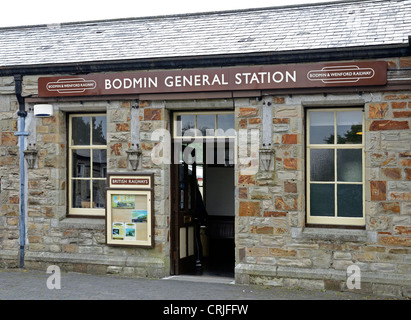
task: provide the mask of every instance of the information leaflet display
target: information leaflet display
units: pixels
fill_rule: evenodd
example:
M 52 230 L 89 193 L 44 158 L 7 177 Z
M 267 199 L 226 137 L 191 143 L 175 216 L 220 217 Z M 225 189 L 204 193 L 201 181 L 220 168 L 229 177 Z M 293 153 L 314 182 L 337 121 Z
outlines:
M 150 247 L 154 247 L 153 216 L 153 174 L 107 174 L 108 184 L 106 199 L 107 203 L 106 208 L 106 243 L 110 245 L 120 245 Z

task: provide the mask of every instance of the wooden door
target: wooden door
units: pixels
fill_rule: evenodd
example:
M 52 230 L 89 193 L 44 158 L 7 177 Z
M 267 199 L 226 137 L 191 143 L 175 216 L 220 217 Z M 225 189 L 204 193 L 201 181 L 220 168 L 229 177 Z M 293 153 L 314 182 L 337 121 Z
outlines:
M 181 146 L 174 145 L 174 148 L 181 148 L 180 157 L 176 163 L 172 165 L 171 171 L 172 221 L 172 232 L 171 236 L 172 242 L 172 263 L 171 274 L 178 274 L 195 272 L 196 266 L 196 229 L 194 215 L 195 215 L 196 193 L 197 184 L 196 169 L 196 163 L 189 164 L 184 161 L 182 156 L 185 151 L 195 157 L 195 149 L 186 149 L 191 147 L 186 143 L 182 143 Z

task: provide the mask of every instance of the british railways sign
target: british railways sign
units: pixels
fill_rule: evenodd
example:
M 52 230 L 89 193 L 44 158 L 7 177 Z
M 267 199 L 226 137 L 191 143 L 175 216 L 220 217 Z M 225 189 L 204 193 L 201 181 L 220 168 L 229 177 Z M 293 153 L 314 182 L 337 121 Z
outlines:
M 40 97 L 86 96 L 155 93 L 193 92 L 214 91 L 233 91 L 327 87 L 356 86 L 385 85 L 387 80 L 387 63 L 383 61 L 373 61 L 371 62 L 329 63 L 284 65 L 270 65 L 243 67 L 235 67 L 204 69 L 191 69 L 160 71 L 143 71 L 116 73 L 102 73 L 77 76 L 39 77 L 38 84 Z

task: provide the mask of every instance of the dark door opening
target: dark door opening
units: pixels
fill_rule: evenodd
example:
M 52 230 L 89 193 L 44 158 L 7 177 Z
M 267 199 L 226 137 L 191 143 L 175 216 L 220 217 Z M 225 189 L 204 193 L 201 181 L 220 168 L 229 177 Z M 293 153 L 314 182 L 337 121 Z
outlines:
M 197 274 L 233 277 L 235 261 L 234 228 L 234 166 L 233 162 L 234 146 L 232 142 L 227 139 L 220 143 L 211 140 L 199 142 L 188 141 L 190 142 L 173 141 L 173 149 L 179 154 L 177 163 L 173 164 L 171 173 L 172 219 L 172 232 L 171 236 L 172 246 L 172 274 Z M 203 203 L 207 212 L 205 220 L 196 212 L 199 202 Z M 190 160 L 185 161 L 189 155 Z

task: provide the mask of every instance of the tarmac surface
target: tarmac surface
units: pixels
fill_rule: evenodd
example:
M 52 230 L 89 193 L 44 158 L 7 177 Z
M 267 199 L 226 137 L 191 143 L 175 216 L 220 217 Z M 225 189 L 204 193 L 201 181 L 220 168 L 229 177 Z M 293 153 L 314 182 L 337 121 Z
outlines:
M 292 289 L 267 286 L 244 285 L 234 284 L 234 278 L 207 276 L 173 276 L 162 279 L 132 278 L 127 278 L 114 275 L 96 275 L 68 272 L 61 272 L 59 289 L 55 272 L 20 269 L 0 269 L 0 300 L 176 300 L 181 301 L 216 300 L 224 301 L 255 300 L 385 300 L 386 298 L 346 292 L 315 290 Z M 54 285 L 54 289 L 48 289 Z

